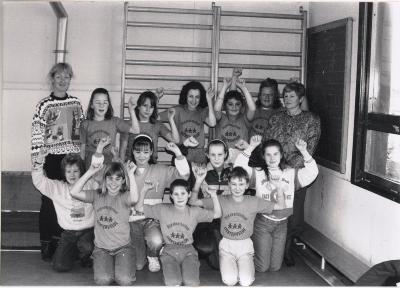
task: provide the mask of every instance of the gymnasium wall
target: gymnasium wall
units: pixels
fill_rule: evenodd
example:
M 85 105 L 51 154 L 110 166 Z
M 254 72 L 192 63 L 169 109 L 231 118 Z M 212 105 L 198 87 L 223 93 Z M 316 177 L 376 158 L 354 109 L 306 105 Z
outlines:
M 353 17 L 353 37 L 349 119 L 348 128 L 346 173 L 342 174 L 320 166 L 320 175 L 308 193 L 306 202 L 305 215 L 306 221 L 329 238 L 365 262 L 370 265 L 391 259 L 400 259 L 400 251 L 398 243 L 400 243 L 400 205 L 350 183 L 353 140 L 357 63 L 358 33 L 358 3 L 348 2 L 335 3 L 323 2 L 311 2 L 309 7 L 310 13 L 309 26 L 315 26 L 347 17 Z
M 48 2 L 16 1 L 4 1 L 3 6 L 3 76 L 2 131 L 2 171 L 30 171 L 30 125 L 35 106 L 38 101 L 49 94 L 49 87 L 45 76 L 55 60 L 54 52 L 56 39 L 56 18 Z M 111 91 L 112 103 L 117 115 L 119 115 L 120 105 L 123 15 L 123 2 L 117 1 L 109 2 L 83 1 L 75 2 L 62 2 L 69 17 L 66 61 L 72 64 L 76 76 L 71 83 L 69 93 L 80 98 L 85 110 L 92 91 L 95 87 L 103 87 Z M 236 1 L 217 1 L 215 5 L 220 5 L 223 10 L 298 14 L 300 5 L 307 9 L 308 4 L 297 2 L 270 3 L 259 1 L 240 2 Z M 244 45 L 246 49 L 266 49 L 277 44 L 278 50 L 296 49 L 294 42 L 277 39 L 275 34 L 254 33 L 250 38 L 239 33 L 232 37 L 222 36 L 221 41 L 229 48 L 237 44 Z M 138 1 L 133 3 L 138 6 L 146 6 L 206 9 L 211 9 L 211 1 Z M 163 37 L 163 41 L 176 38 L 176 31 L 167 31 L 160 29 L 160 34 L 152 34 L 138 31 L 137 38 L 146 38 L 150 42 L 157 37 Z M 228 25 L 258 26 L 260 19 L 244 18 L 239 22 L 224 22 Z M 244 71 L 244 77 L 272 77 L 264 71 L 259 76 L 250 71 Z M 176 74 L 173 67 L 160 67 L 156 72 Z M 158 16 L 173 22 L 178 22 L 177 15 L 166 14 Z M 200 68 L 188 68 L 193 75 L 204 75 Z M 197 32 L 193 31 L 190 39 L 196 47 Z M 200 16 L 191 16 L 193 23 L 201 23 Z M 220 72 L 223 77 L 231 74 L 231 69 Z M 250 91 L 257 91 L 257 85 L 251 84 Z M 290 75 L 277 76 L 277 78 L 288 79 Z M 137 73 L 148 68 L 139 67 L 135 72 Z M 233 61 L 224 55 L 224 62 Z M 252 57 L 242 57 L 244 63 Z M 171 42 L 164 45 L 180 45 Z M 181 89 L 181 86 L 165 88 Z M 192 61 L 202 61 L 193 58 Z M 271 59 L 272 63 L 278 59 Z

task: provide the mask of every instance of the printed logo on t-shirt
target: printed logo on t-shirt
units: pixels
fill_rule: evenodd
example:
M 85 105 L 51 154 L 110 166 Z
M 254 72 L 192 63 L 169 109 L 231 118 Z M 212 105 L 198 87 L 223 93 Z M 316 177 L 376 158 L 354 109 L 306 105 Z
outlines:
M 184 136 L 182 137 L 188 138 L 192 136 L 195 138 L 199 137 L 200 133 L 200 129 L 201 125 L 198 121 L 191 120 L 187 120 L 182 123 L 181 135 Z
M 72 202 L 72 207 L 70 212 L 70 216 L 73 220 L 74 221 L 81 221 L 82 219 L 85 215 L 85 204 L 82 202 L 74 199 Z
M 179 222 L 174 222 L 166 225 L 169 230 L 171 230 L 167 236 L 167 238 L 172 244 L 181 245 L 187 244 L 189 240 L 186 236 L 188 232 L 190 229 L 186 224 Z
M 118 213 L 113 207 L 109 206 L 104 206 L 98 209 L 97 210 L 97 220 L 96 220 L 100 227 L 104 229 L 110 229 L 114 228 L 119 224 L 116 220 L 116 216 Z
M 96 149 L 98 144 L 102 138 L 109 137 L 110 135 L 107 131 L 103 130 L 97 130 L 88 135 L 88 142 L 93 149 Z M 105 150 L 109 149 L 111 144 L 109 144 L 103 148 Z
M 227 142 L 235 142 L 240 139 L 240 127 L 236 125 L 230 124 L 225 125 L 227 126 L 222 127 L 222 135 L 223 139 Z
M 255 133 L 258 134 L 262 134 L 264 131 L 266 124 L 266 119 L 261 117 L 260 117 L 253 119 L 252 127 Z
M 226 219 L 228 224 L 223 228 L 226 233 L 230 236 L 233 237 L 237 237 L 241 235 L 246 232 L 246 228 L 244 226 L 244 222 L 248 220 L 248 218 L 242 214 L 238 212 L 233 212 L 235 213 L 230 213 L 223 217 Z

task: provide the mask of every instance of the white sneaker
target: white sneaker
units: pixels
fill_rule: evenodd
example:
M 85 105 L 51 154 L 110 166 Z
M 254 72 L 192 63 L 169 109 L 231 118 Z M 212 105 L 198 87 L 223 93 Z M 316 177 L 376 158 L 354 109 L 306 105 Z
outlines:
M 148 268 L 150 272 L 156 272 L 160 271 L 160 264 L 158 258 L 159 257 L 151 257 L 147 256 L 148 262 Z

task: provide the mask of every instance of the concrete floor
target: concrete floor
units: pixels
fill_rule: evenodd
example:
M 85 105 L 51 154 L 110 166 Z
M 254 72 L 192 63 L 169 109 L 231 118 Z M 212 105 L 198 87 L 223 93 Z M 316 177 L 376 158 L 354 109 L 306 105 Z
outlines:
M 50 263 L 45 262 L 40 259 L 40 252 L 35 252 L 1 251 L 1 276 L 0 285 L 37 286 L 89 286 L 94 285 L 92 268 L 81 268 L 78 262 L 71 272 L 65 273 L 58 273 L 52 270 Z M 307 266 L 304 263 L 300 258 L 297 258 L 296 265 L 292 267 L 283 266 L 280 272 L 256 273 L 256 279 L 253 286 L 328 286 L 325 282 Z M 224 286 L 221 281 L 219 272 L 210 268 L 205 262 L 201 261 L 200 276 L 202 286 Z M 152 273 L 145 269 L 137 272 L 137 281 L 135 286 L 163 286 L 163 281 L 162 272 Z

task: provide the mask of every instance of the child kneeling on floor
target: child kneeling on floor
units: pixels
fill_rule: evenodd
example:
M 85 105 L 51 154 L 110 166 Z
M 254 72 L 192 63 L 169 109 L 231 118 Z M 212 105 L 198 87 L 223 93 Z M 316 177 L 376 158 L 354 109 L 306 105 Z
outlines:
M 32 165 L 32 180 L 35 187 L 44 195 L 48 197 L 53 201 L 59 225 L 63 228 L 58 246 L 53 256 L 53 269 L 59 272 L 66 272 L 72 269 L 78 252 L 78 255 L 83 267 L 91 266 L 91 261 L 90 256 L 93 250 L 93 227 L 94 223 L 93 208 L 91 204 L 82 202 L 72 198 L 69 192 L 71 188 L 78 180 L 85 170 L 84 163 L 79 154 L 68 154 L 61 160 L 61 167 L 64 177 L 64 181 L 50 179 L 44 174 L 43 165 L 47 152 L 41 149 L 39 154 Z M 86 183 L 85 189 L 94 189 L 98 187 L 97 182 L 91 180 Z
M 94 280 L 97 285 L 110 285 L 115 280 L 119 285 L 128 286 L 132 285 L 136 279 L 136 268 L 134 255 L 134 251 L 130 243 L 130 230 L 128 221 L 131 207 L 137 202 L 138 196 L 134 173 L 137 166 L 132 162 L 128 161 L 126 169 L 121 162 L 112 162 L 107 165 L 103 173 L 102 182 L 102 188 L 95 190 L 84 190 L 84 184 L 98 172 L 102 170 L 104 165 L 92 158 L 92 162 L 88 170 L 75 184 L 70 192 L 72 197 L 84 202 L 93 203 L 95 220 L 94 231 L 95 236 L 93 256 Z
M 161 250 L 160 255 L 165 285 L 170 286 L 177 286 L 181 285 L 190 286 L 199 286 L 200 282 L 199 277 L 199 270 L 200 264 L 197 252 L 193 246 L 193 232 L 197 224 L 201 222 L 211 222 L 213 219 L 221 216 L 221 210 L 217 198 L 216 191 L 209 191 L 214 206 L 214 210 L 208 210 L 198 207 L 192 207 L 187 205 L 190 195 L 189 185 L 187 181 L 182 179 L 177 179 L 172 182 L 170 186 L 171 203 L 164 203 L 152 205 L 143 205 L 143 201 L 146 193 L 155 185 L 148 179 L 140 192 L 138 204 L 135 207 L 137 216 L 144 213 L 144 217 L 148 217 L 160 220 L 161 231 L 166 244 Z
M 225 284 L 231 286 L 236 285 L 238 281 L 241 286 L 249 286 L 255 281 L 254 254 L 253 242 L 250 237 L 253 233 L 254 220 L 258 212 L 270 214 L 275 210 L 282 210 L 282 213 L 287 213 L 285 207 L 284 195 L 278 191 L 272 199 L 276 199 L 273 202 L 260 199 L 256 197 L 244 194 L 249 185 L 249 174 L 241 167 L 234 167 L 228 177 L 231 194 L 218 196 L 222 211 L 220 231 L 223 237 L 219 244 L 219 257 L 220 269 L 222 280 Z M 208 199 L 199 200 L 195 199 L 191 199 L 191 203 L 195 205 L 201 205 L 205 207 L 210 207 L 211 203 Z M 196 175 L 196 182 L 202 181 L 203 175 Z

